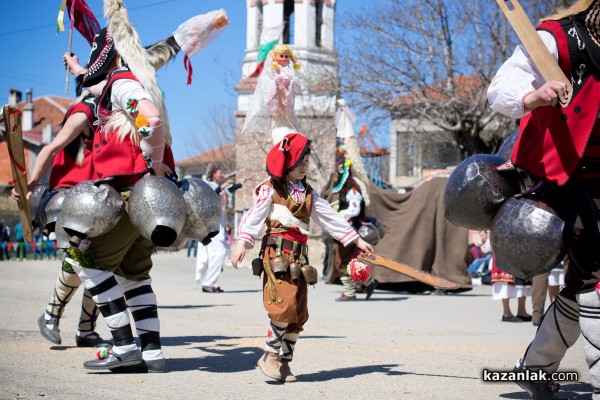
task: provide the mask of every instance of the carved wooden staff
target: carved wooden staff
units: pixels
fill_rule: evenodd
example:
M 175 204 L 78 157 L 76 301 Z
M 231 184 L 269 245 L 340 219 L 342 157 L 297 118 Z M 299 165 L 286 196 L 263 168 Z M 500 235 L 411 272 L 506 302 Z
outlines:
M 565 75 L 554 58 L 545 45 L 519 3 L 518 0 L 496 0 L 508 20 L 537 68 L 546 81 L 556 81 L 564 83 L 566 87 L 565 95 L 567 100 L 564 104 L 560 103 L 562 107 L 566 107 L 570 102 L 573 92 L 571 81 Z
M 9 184 L 13 184 L 20 197 L 18 204 L 20 220 L 22 225 L 23 235 L 26 242 L 33 242 L 33 231 L 31 221 L 29 205 L 26 197 L 28 192 L 27 181 L 27 174 L 23 143 L 21 119 L 22 115 L 21 111 L 8 105 L 3 107 L 3 118 L 5 129 L 5 139 L 7 143 L 8 150 L 13 179 Z
M 364 255 L 359 256 L 358 260 L 364 263 L 380 266 L 405 275 L 434 287 L 449 290 L 459 289 L 460 285 L 456 283 L 418 269 L 414 268 L 410 266 L 384 257 L 374 253 L 368 256 Z

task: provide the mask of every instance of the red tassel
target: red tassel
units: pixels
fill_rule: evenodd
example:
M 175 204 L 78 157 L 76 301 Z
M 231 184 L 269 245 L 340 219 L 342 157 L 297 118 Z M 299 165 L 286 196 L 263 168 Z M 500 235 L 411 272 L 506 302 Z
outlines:
M 193 70 L 190 59 L 189 58 L 186 54 L 183 59 L 184 63 L 184 67 L 187 72 L 188 70 L 187 85 L 190 85 L 192 82 L 192 76 Z

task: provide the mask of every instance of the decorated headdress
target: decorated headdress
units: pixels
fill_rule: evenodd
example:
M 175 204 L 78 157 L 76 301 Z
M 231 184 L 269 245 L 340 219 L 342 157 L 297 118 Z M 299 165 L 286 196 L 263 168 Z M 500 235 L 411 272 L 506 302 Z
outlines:
M 306 154 L 310 153 L 310 148 L 311 140 L 298 133 L 291 133 L 284 137 L 281 142 L 272 147 L 267 156 L 266 161 L 266 172 L 273 178 L 283 180 L 289 172 L 300 164 Z
M 112 37 L 112 35 L 106 27 L 105 27 L 96 34 L 93 41 L 90 56 L 87 65 L 87 69 L 83 77 L 82 85 L 85 87 L 89 87 L 97 84 L 106 78 L 110 67 L 117 54 Z

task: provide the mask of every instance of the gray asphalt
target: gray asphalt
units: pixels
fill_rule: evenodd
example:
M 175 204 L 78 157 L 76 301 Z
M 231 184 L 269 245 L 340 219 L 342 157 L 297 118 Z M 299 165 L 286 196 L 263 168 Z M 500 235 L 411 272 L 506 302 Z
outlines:
M 94 357 L 94 350 L 75 348 L 75 336 L 82 289 L 75 295 L 61 322 L 62 346 L 55 346 L 40 336 L 36 321 L 50 297 L 59 268 L 58 261 L 0 262 L 0 399 L 346 399 L 528 399 L 527 395 L 512 383 L 488 383 L 482 381 L 482 369 L 510 370 L 535 333 L 532 323 L 501 323 L 501 304 L 492 300 L 490 286 L 476 286 L 472 291 L 456 295 L 415 295 L 377 290 L 370 301 L 363 301 L 364 294 L 354 303 L 335 303 L 341 286 L 320 284 L 309 290 L 310 319 L 298 342 L 292 369 L 299 379 L 298 383 L 282 384 L 265 377 L 256 366 L 267 329 L 267 319 L 261 303 L 260 280 L 246 268 L 225 267 L 219 282 L 226 292 L 218 294 L 204 293 L 194 284 L 194 260 L 181 252 L 157 254 L 153 271 L 154 289 L 158 297 L 164 352 L 168 360 L 168 374 L 134 374 L 90 373 L 81 366 L 83 362 Z M 579 372 L 579 382 L 564 382 L 560 397 L 573 399 L 589 399 L 591 391 L 581 345 L 579 340 L 563 361 L 560 370 Z M 101 320 L 98 330 L 103 337 L 111 337 Z

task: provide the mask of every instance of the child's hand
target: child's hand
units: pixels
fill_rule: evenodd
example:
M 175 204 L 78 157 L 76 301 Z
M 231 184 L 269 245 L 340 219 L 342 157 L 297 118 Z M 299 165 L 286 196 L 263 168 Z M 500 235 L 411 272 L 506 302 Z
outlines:
M 535 91 L 528 94 L 523 98 L 523 104 L 525 109 L 530 111 L 542 106 L 554 106 L 558 103 L 564 104 L 567 102 L 566 87 L 564 83 L 556 81 L 549 81 Z
M 361 238 L 359 237 L 355 243 L 358 248 L 367 255 L 367 256 L 371 254 L 374 250 L 371 244 L 368 243 Z
M 245 241 L 241 240 L 237 240 L 231 253 L 230 259 L 232 263 L 233 267 L 237 269 L 237 264 L 242 261 L 245 256 L 246 250 L 245 245 Z

